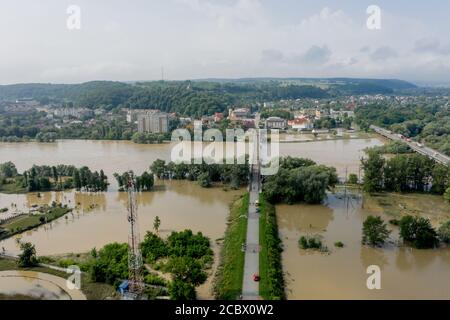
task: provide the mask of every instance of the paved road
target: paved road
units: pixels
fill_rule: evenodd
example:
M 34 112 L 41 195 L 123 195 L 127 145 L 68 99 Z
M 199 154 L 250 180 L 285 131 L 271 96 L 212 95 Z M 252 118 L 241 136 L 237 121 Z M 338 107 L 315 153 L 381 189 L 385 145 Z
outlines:
M 259 274 L 259 215 L 256 211 L 255 201 L 259 199 L 259 165 L 253 165 L 251 178 L 248 217 L 246 248 L 245 258 L 242 300 L 255 300 L 259 299 L 259 282 L 255 282 L 252 275 Z M 255 149 L 258 150 L 258 144 L 255 144 Z
M 416 152 L 426 156 L 442 164 L 450 165 L 450 157 L 447 156 L 435 150 L 425 146 L 420 146 L 415 142 L 410 142 L 406 141 L 398 136 L 398 135 L 391 132 L 385 129 L 372 125 L 371 128 L 378 133 L 391 140 L 397 141 L 401 141 L 409 145 L 410 148 Z

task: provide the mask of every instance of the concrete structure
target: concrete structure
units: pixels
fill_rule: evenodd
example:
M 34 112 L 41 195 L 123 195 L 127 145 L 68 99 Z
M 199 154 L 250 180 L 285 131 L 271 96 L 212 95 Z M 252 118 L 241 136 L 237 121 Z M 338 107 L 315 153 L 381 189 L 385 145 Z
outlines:
M 168 114 L 164 113 L 156 111 L 157 112 L 150 112 L 146 114 L 140 114 L 137 116 L 138 132 L 143 133 L 164 133 L 168 132 Z
M 268 129 L 276 129 L 283 130 L 287 128 L 287 122 L 285 119 L 278 117 L 270 117 L 266 120 L 265 125 L 265 127 Z

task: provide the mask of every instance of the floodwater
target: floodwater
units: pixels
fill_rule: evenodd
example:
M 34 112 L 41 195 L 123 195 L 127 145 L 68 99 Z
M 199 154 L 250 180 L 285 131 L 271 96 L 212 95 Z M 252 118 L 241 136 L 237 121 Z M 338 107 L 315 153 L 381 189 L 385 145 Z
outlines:
M 134 144 L 128 141 L 108 141 L 62 140 L 55 143 L 0 143 L 0 163 L 10 161 L 14 162 L 20 172 L 29 169 L 33 164 L 40 165 L 48 165 L 69 164 L 77 166 L 87 166 L 94 170 L 103 169 L 110 179 L 110 183 L 113 179 L 112 175 L 116 172 L 124 172 L 131 169 L 139 174 L 148 169 L 155 159 L 170 161 L 172 148 L 175 144 L 147 145 Z M 349 173 L 359 173 L 360 158 L 364 155 L 363 150 L 368 147 L 378 146 L 384 144 L 381 140 L 374 138 L 369 139 L 349 139 L 295 143 L 279 143 L 280 156 L 292 156 L 310 158 L 318 163 L 336 167 L 340 175 L 345 175 L 346 167 Z M 228 147 L 224 148 L 224 156 L 228 155 L 232 150 Z
M 361 199 L 357 198 L 347 202 L 342 196 L 330 194 L 325 205 L 277 205 L 277 213 L 280 236 L 284 244 L 283 263 L 286 278 L 288 299 L 306 300 L 311 299 L 450 299 L 450 248 L 442 248 L 434 250 L 419 250 L 396 245 L 398 238 L 398 228 L 389 226 L 393 231 L 391 235 L 392 242 L 380 249 L 376 249 L 361 245 L 362 224 L 367 216 L 375 213 L 368 209 L 361 209 Z M 329 254 L 299 249 L 298 240 L 303 235 L 319 235 L 323 237 L 323 243 L 331 250 Z M 366 283 L 368 277 L 367 268 L 372 265 L 378 265 L 381 269 L 381 290 L 368 290 Z M 433 218 L 436 223 L 445 221 L 450 217 L 447 213 Z M 334 243 L 338 241 L 344 242 L 344 248 L 335 248 Z M 393 218 L 380 214 L 386 222 Z
M 93 170 L 103 169 L 108 176 L 111 184 L 108 193 L 90 194 L 74 192 L 50 192 L 37 194 L 11 195 L 0 194 L 0 208 L 9 207 L 11 212 L 16 211 L 28 212 L 33 205 L 50 204 L 53 200 L 75 208 L 74 212 L 49 224 L 21 235 L 22 240 L 35 243 L 38 255 L 53 255 L 57 254 L 86 252 L 95 247 L 99 248 L 110 242 L 126 242 L 128 234 L 126 215 L 127 194 L 118 192 L 113 173 L 132 169 L 139 174 L 148 169 L 152 162 L 157 159 L 170 160 L 172 144 L 154 145 L 140 145 L 124 141 L 102 141 L 62 140 L 55 143 L 0 143 L 0 163 L 11 161 L 15 163 L 20 173 L 34 165 L 54 165 L 63 164 L 89 167 Z M 205 189 L 200 187 L 195 183 L 183 181 L 158 181 L 156 191 L 139 194 L 138 199 L 141 239 L 153 226 L 154 217 L 159 216 L 162 222 L 160 232 L 165 236 L 171 231 L 191 229 L 195 232 L 201 231 L 210 238 L 217 258 L 218 250 L 214 241 L 224 236 L 230 202 L 244 191 L 224 191 L 220 188 Z M 321 164 L 336 166 L 341 177 L 347 173 L 358 173 L 360 159 L 364 148 L 383 144 L 379 139 L 356 139 L 352 140 L 321 141 L 304 143 L 292 143 L 280 144 L 280 154 L 310 158 Z M 8 252 L 15 253 L 19 251 L 15 237 L 0 243 Z M 208 282 L 199 289 L 199 297 L 210 298 L 210 278 Z
M 63 289 L 65 286 L 65 279 L 60 278 L 47 274 L 28 271 L 2 271 L 0 274 L 0 293 L 11 296 L 18 295 L 26 296 L 34 299 L 45 300 L 70 300 L 71 296 Z M 82 298 L 82 295 L 78 294 L 76 297 Z

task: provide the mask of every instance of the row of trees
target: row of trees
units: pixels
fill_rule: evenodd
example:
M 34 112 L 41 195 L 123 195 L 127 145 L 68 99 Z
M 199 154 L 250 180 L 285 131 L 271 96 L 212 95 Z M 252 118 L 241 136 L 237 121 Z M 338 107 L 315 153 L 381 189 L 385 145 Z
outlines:
M 181 163 L 177 164 L 173 162 L 166 163 L 164 160 L 157 159 L 150 167 L 151 171 L 160 179 L 188 180 L 193 181 L 197 181 L 203 187 L 210 187 L 214 182 L 218 182 L 231 185 L 232 188 L 238 188 L 242 185 L 248 183 L 249 171 L 249 163 L 236 165 L 208 164 L 204 162 L 201 164 L 189 164 Z
M 18 172 L 15 165 L 11 162 L 0 164 L 0 185 L 7 183 L 11 184 L 14 183 L 18 186 L 25 189 L 30 192 L 58 190 L 74 189 L 91 192 L 97 192 L 106 191 L 109 184 L 108 179 L 102 170 L 93 172 L 86 166 L 80 168 L 70 165 L 46 166 L 48 165 L 39 166 L 35 165 L 21 175 Z
M 263 184 L 263 191 L 267 200 L 272 203 L 286 202 L 287 203 L 304 202 L 312 204 L 316 204 L 320 203 L 325 199 L 327 190 L 335 186 L 339 182 L 335 168 L 319 165 L 308 159 L 294 158 L 288 157 L 280 160 L 280 168 L 277 174 L 272 176 L 266 177 Z
M 410 244 L 414 247 L 420 249 L 426 249 L 438 247 L 440 241 L 446 243 L 450 243 L 450 220 L 442 224 L 438 231 L 433 228 L 429 220 L 423 217 L 411 216 L 403 216 L 400 220 L 393 220 L 390 222 L 400 227 L 400 237 L 406 244 Z M 386 223 L 379 217 L 370 216 L 363 222 L 363 236 L 362 240 L 363 244 L 380 247 L 384 245 L 391 232 L 387 227 Z
M 420 192 L 429 191 L 433 193 L 442 195 L 450 185 L 450 170 L 447 166 L 436 163 L 425 156 L 417 154 L 405 154 L 397 155 L 389 159 L 385 159 L 380 153 L 371 149 L 368 153 L 368 158 L 362 160 L 362 164 L 364 171 L 364 180 L 363 184 L 365 191 L 370 192 L 388 191 L 401 192 Z

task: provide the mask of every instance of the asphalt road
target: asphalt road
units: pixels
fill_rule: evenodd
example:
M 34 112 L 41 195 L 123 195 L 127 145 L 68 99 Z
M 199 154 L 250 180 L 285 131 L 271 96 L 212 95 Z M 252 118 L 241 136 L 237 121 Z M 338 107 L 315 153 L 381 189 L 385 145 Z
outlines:
M 259 199 L 259 184 L 258 177 L 259 173 L 257 169 L 253 167 L 252 172 L 252 178 L 250 194 L 250 202 L 248 212 L 248 219 L 246 247 L 245 257 L 243 285 L 242 300 L 255 300 L 259 299 L 259 282 L 254 281 L 253 277 L 255 274 L 259 274 L 259 215 L 256 211 L 255 201 Z
M 401 141 L 409 145 L 410 148 L 416 152 L 426 156 L 442 164 L 450 165 L 450 157 L 447 156 L 435 150 L 425 146 L 420 147 L 416 142 L 409 142 L 401 138 L 397 135 L 385 129 L 372 125 L 371 129 L 391 140 L 396 141 Z

